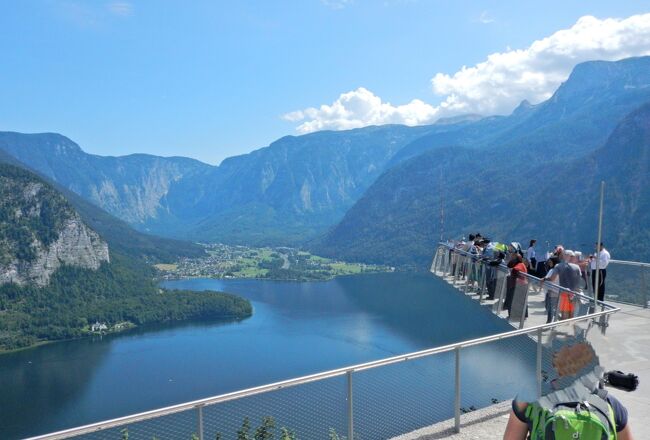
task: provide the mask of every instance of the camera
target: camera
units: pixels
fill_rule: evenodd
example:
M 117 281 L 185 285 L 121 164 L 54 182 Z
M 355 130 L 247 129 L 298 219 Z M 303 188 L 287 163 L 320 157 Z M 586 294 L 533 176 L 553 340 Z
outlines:
M 613 370 L 605 373 L 603 379 L 605 385 L 609 386 L 629 392 L 637 389 L 639 384 L 639 380 L 637 376 L 631 373 L 625 373 L 618 371 Z

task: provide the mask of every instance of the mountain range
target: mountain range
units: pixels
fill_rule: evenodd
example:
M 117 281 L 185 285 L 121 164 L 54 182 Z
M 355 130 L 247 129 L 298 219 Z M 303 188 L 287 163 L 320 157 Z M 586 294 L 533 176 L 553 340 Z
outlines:
M 650 56 L 611 62 L 592 61 L 577 65 L 569 77 L 547 101 L 534 105 L 524 101 L 510 115 L 481 117 L 469 115 L 419 127 L 390 125 L 335 132 L 327 131 L 300 136 L 286 136 L 254 152 L 224 160 L 218 167 L 187 158 L 140 155 L 105 157 L 88 154 L 66 137 L 56 134 L 0 133 L 0 149 L 57 184 L 61 188 L 123 220 L 140 231 L 186 240 L 256 245 L 298 245 L 324 255 L 353 260 L 425 267 L 433 245 L 441 236 L 456 237 L 478 230 L 499 238 L 564 240 L 579 245 L 592 240 L 594 217 L 588 196 L 598 192 L 598 183 L 585 172 L 602 170 L 594 162 L 633 126 L 629 119 L 650 100 Z M 609 172 L 602 177 L 619 186 L 633 178 L 625 170 L 635 165 L 632 153 L 612 156 Z M 626 209 L 609 213 L 612 228 L 646 195 L 640 188 Z M 559 213 L 549 203 L 557 192 L 566 196 L 558 200 Z M 612 235 L 612 243 L 623 254 L 623 242 Z M 576 219 L 566 217 L 565 212 L 580 214 Z M 568 209 L 583 206 L 580 212 Z
M 382 126 L 344 132 L 321 132 L 299 137 L 287 136 L 266 147 L 245 155 L 228 158 L 217 168 L 191 159 L 175 157 L 167 158 L 139 154 L 120 157 L 103 157 L 85 153 L 79 146 L 64 136 L 49 133 L 28 135 L 10 132 L 0 133 L 0 148 L 26 165 L 140 230 L 167 236 L 196 240 L 251 244 L 294 244 L 316 236 L 342 217 L 345 212 L 380 174 L 393 155 L 412 140 L 432 130 L 446 131 L 446 126 L 432 127 Z
M 642 145 L 630 143 L 644 140 L 636 132 L 638 120 L 643 120 L 650 97 L 650 57 L 627 59 L 616 63 L 592 62 L 578 65 L 569 78 L 549 100 L 535 106 L 524 103 L 509 117 L 494 119 L 502 126 L 512 119 L 507 129 L 473 143 L 440 146 L 434 136 L 425 136 L 402 150 L 399 155 L 408 157 L 382 175 L 334 228 L 311 246 L 323 255 L 338 255 L 343 258 L 424 267 L 430 258 L 432 246 L 443 237 L 459 237 L 478 231 L 503 240 L 525 241 L 532 238 L 590 250 L 596 240 L 597 201 L 601 178 L 610 182 L 605 220 L 605 237 L 611 237 L 609 245 L 620 258 L 650 258 L 650 252 L 628 244 L 632 238 L 623 232 L 641 218 L 632 208 L 648 197 L 647 189 L 637 185 L 647 179 L 647 156 L 637 156 Z M 627 185 L 628 204 L 621 201 L 620 185 Z M 490 121 L 481 120 L 475 124 L 486 124 Z

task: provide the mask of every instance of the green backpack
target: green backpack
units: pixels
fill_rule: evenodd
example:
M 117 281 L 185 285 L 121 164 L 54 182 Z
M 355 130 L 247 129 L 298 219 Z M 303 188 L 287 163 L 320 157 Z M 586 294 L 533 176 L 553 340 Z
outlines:
M 528 405 L 526 412 L 526 417 L 531 423 L 529 440 L 617 440 L 613 408 L 603 399 L 594 395 L 586 401 L 561 403 L 555 405 L 551 410 L 543 408 L 537 403 Z

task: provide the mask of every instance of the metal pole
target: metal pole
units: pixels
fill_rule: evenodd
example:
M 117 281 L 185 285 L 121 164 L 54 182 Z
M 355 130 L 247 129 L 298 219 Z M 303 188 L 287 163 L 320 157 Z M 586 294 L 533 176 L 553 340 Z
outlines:
M 455 407 L 455 432 L 458 433 L 460 432 L 460 412 L 461 398 L 460 391 L 461 381 L 460 358 L 460 346 L 455 349 Z
M 643 308 L 648 308 L 647 287 L 645 273 L 645 268 L 641 266 L 641 286 L 642 294 Z
M 348 440 L 353 440 L 354 436 L 354 429 L 353 406 L 353 400 L 352 377 L 352 371 L 347 371 L 347 382 L 348 404 L 347 410 L 348 414 Z
M 537 370 L 536 368 L 537 378 L 537 399 L 541 398 L 542 394 L 542 341 L 543 333 L 542 329 L 538 329 L 537 340 L 537 355 L 536 362 Z
M 198 415 L 198 436 L 199 440 L 203 440 L 204 439 L 203 426 L 203 405 L 197 407 Z
M 600 244 L 602 240 L 602 224 L 603 214 L 604 194 L 605 182 L 601 180 L 600 203 L 599 213 L 598 228 L 598 237 L 596 245 L 596 269 L 594 287 L 594 304 L 597 305 L 599 287 L 600 283 L 600 263 L 599 258 L 600 248 Z

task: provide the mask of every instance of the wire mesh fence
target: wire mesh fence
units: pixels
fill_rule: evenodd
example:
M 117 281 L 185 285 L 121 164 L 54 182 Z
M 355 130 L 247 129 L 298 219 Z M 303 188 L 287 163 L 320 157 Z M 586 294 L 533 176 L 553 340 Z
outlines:
M 170 439 L 187 440 L 191 440 L 198 439 L 199 433 L 198 410 L 187 410 L 181 412 L 125 425 L 115 427 L 77 436 L 76 438 L 86 440 L 166 440 Z
M 532 401 L 565 385 L 561 372 L 572 366 L 558 365 L 557 352 L 587 342 L 592 327 L 606 328 L 608 315 L 618 310 L 606 304 L 597 304 L 606 310 L 600 311 L 589 297 L 528 276 L 511 274 L 505 267 L 487 265 L 472 256 L 454 252 L 441 246 L 436 253 L 431 270 L 468 295 L 472 295 L 500 315 L 508 313 L 513 322 L 536 324 L 532 329 L 522 329 L 299 378 L 140 414 L 34 438 L 51 440 L 72 437 L 85 440 L 163 440 L 171 439 L 213 440 L 286 440 L 309 439 L 349 440 L 388 439 L 455 417 L 457 429 L 461 415 L 515 397 Z
M 327 439 L 331 432 L 344 435 L 347 431 L 347 380 L 345 375 L 235 400 L 205 407 L 203 411 L 204 433 L 206 439 L 221 439 L 225 440 L 246 438 L 255 439 L 277 439 L 288 440 L 292 438 L 309 439 Z
M 650 304 L 650 264 L 613 260 L 606 268 L 606 275 L 603 282 L 606 299 L 643 306 L 647 308 Z
M 513 331 L 319 374 L 189 403 L 58 433 L 37 437 L 43 439 L 73 438 L 88 440 L 161 440 L 173 439 L 204 440 L 268 440 L 327 439 L 331 440 L 374 439 L 389 439 L 446 420 L 468 413 L 514 397 L 531 401 L 564 385 L 561 369 L 572 368 L 573 352 L 566 364 L 558 365 L 557 352 L 588 341 L 589 332 L 594 333 L 609 313 L 615 309 L 548 325 Z
M 454 416 L 454 390 L 450 378 L 454 377 L 455 366 L 453 353 L 449 352 L 390 365 L 380 368 L 357 372 L 353 376 L 354 422 L 354 439 L 377 439 L 390 438 Z

